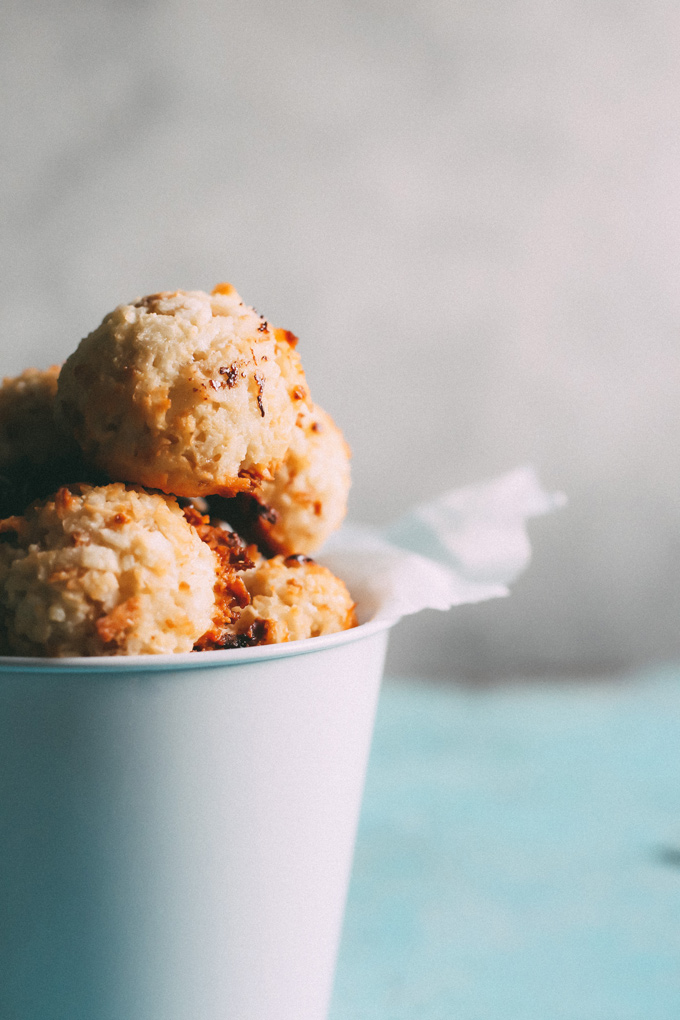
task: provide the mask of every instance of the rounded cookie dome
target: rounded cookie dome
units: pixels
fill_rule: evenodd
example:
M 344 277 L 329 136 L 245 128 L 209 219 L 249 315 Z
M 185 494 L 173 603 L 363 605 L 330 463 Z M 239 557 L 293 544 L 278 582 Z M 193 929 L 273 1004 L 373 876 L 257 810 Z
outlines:
M 310 408 L 301 408 L 286 457 L 272 480 L 263 484 L 258 499 L 275 513 L 261 517 L 262 525 L 266 530 L 268 544 L 280 552 L 289 554 L 295 551 L 306 553 L 319 549 L 328 536 L 339 527 L 345 517 L 350 486 L 350 450 L 340 430 L 329 415 L 316 404 Z
M 321 547 L 325 541 L 341 524 L 346 513 L 348 493 L 351 485 L 349 448 L 340 430 L 329 415 L 317 405 L 304 406 L 300 410 L 285 459 L 272 480 L 264 482 L 256 494 L 242 493 L 231 499 L 211 498 L 208 502 L 214 515 L 225 519 L 239 532 L 269 554 L 311 553 Z
M 115 309 L 80 345 L 63 366 L 59 379 L 58 404 L 88 459 L 112 477 L 192 498 L 209 494 L 230 495 L 255 488 L 274 473 L 286 454 L 300 405 L 308 398 L 304 376 L 294 346 L 244 302 L 229 284 L 221 284 L 210 294 L 199 291 L 180 291 L 151 295 Z
M 64 487 L 46 501 L 31 505 L 24 516 L 0 521 L 0 618 L 6 646 L 14 654 L 59 656 L 186 652 L 210 628 L 214 613 L 217 566 L 214 554 L 186 519 L 175 498 L 115 484 L 100 487 L 80 486 Z
M 21 513 L 32 500 L 46 496 L 65 483 L 87 479 L 92 481 L 92 471 L 84 465 L 81 451 L 69 431 L 59 419 L 56 402 L 59 366 L 55 365 L 45 370 L 30 368 L 15 377 L 3 379 L 0 385 L 0 518 L 16 513 Z
M 229 631 L 246 644 L 266 644 L 298 640 L 338 632 L 356 626 L 355 605 L 344 583 L 325 567 L 306 557 L 300 555 L 288 557 L 277 556 L 243 572 L 241 576 L 252 602 L 244 608 Z
M 42 466 L 72 448 L 73 440 L 67 431 L 60 427 L 55 418 L 55 400 L 60 369 L 57 364 L 45 370 L 29 368 L 16 377 L 4 378 L 0 386 L 0 471 L 18 462 Z

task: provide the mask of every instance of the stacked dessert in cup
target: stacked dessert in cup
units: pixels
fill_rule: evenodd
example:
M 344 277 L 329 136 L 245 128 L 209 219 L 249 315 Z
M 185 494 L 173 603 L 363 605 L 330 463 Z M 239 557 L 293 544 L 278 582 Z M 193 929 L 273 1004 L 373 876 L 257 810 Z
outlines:
M 293 334 L 273 326 L 244 302 L 230 284 L 220 284 L 210 294 L 199 291 L 160 292 L 117 307 L 81 343 L 61 368 L 29 369 L 2 384 L 0 399 L 0 654 L 63 657 L 202 651 L 299 640 L 355 627 L 354 603 L 343 582 L 309 557 L 343 521 L 350 483 L 349 450 L 332 418 L 312 402 Z

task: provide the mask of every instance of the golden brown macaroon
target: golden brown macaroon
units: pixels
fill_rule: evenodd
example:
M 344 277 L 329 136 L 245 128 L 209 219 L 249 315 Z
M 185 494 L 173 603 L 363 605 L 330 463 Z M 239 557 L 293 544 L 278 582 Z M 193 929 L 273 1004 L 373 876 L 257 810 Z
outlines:
M 224 647 L 230 643 L 225 637 L 231 633 L 230 627 L 237 619 L 241 611 L 251 600 L 241 575 L 243 571 L 250 569 L 263 559 L 254 545 L 248 546 L 237 533 L 212 522 L 208 516 L 203 514 L 194 506 L 185 506 L 183 513 L 203 542 L 209 546 L 215 555 L 217 567 L 217 577 L 215 585 L 215 605 L 211 626 L 195 644 L 195 650 L 200 651 Z
M 44 464 L 54 457 L 61 455 L 63 444 L 69 441 L 68 433 L 60 429 L 55 420 L 54 405 L 60 368 L 57 364 L 45 370 L 30 368 L 15 377 L 4 378 L 0 387 L 0 470 L 18 460 L 23 460 L 37 464 Z
M 113 478 L 122 479 L 186 497 L 220 494 L 227 496 L 254 488 L 274 476 L 288 449 L 300 406 L 309 398 L 293 335 L 275 330 L 251 308 L 244 304 L 232 286 L 222 283 L 210 295 L 201 291 L 180 291 L 155 294 L 116 308 L 93 333 L 86 337 L 64 365 L 59 378 L 58 404 L 88 459 Z
M 0 518 L 22 512 L 31 501 L 48 495 L 66 482 L 89 479 L 79 447 L 56 414 L 56 396 L 60 367 L 55 365 L 45 370 L 30 368 L 15 377 L 3 379 L 0 385 Z
M 82 486 L 64 487 L 48 500 L 32 505 L 24 516 L 0 521 L 0 617 L 7 645 L 12 654 L 43 656 L 120 655 L 126 654 L 187 652 L 212 625 L 215 612 L 216 556 L 187 520 L 174 498 L 117 483 L 101 487 Z
M 329 415 L 316 404 L 310 408 L 305 406 L 300 410 L 289 448 L 284 461 L 272 481 L 263 483 L 257 494 L 242 494 L 230 500 L 216 499 L 210 503 L 214 513 L 225 518 L 237 531 L 256 543 L 267 554 L 291 554 L 296 551 L 306 554 L 317 550 L 340 525 L 345 516 L 350 485 L 350 450 L 340 430 Z
M 298 640 L 338 632 L 356 626 L 355 605 L 344 583 L 326 568 L 303 555 L 286 557 L 280 556 L 262 562 L 242 575 L 251 600 L 228 630 L 232 635 L 231 643 L 237 645 L 268 644 Z

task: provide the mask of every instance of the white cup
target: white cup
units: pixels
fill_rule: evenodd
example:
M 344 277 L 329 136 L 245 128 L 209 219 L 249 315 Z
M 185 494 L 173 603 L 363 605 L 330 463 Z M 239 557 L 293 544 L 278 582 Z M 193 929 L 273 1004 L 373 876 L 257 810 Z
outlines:
M 378 619 L 347 632 L 290 644 L 186 655 L 64 660 L 0 659 L 0 1017 L 4 1020 L 323 1020 L 327 1013 L 389 623 Z

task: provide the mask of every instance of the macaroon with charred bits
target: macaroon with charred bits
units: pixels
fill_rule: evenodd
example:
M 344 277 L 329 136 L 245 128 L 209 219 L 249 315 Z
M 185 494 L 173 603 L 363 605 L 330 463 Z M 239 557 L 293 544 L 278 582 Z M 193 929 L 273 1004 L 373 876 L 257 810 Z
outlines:
M 60 368 L 30 369 L 0 385 L 0 655 L 83 656 L 177 653 L 293 641 L 343 631 L 357 624 L 353 601 L 343 582 L 306 555 L 319 547 L 344 518 L 350 484 L 349 449 L 333 420 L 311 401 L 293 333 L 275 328 L 243 302 L 230 284 L 220 284 L 212 291 L 159 292 L 115 308 Z
M 339 632 L 356 626 L 355 605 L 344 583 L 327 568 L 303 555 L 277 556 L 269 560 L 263 559 L 251 569 L 244 571 L 242 576 L 251 600 L 240 612 L 232 625 L 226 628 L 222 647 L 288 642 Z
M 208 515 L 204 515 L 194 506 L 188 505 L 183 511 L 186 518 L 203 542 L 208 545 L 216 557 L 217 575 L 215 586 L 215 607 L 211 626 L 195 644 L 195 650 L 200 651 L 225 647 L 225 635 L 231 634 L 231 626 L 238 618 L 242 609 L 250 603 L 250 596 L 243 580 L 242 572 L 253 568 L 262 558 L 256 546 L 246 544 L 237 533 L 219 525 L 212 523 Z
M 217 558 L 186 517 L 174 498 L 117 483 L 100 487 L 82 486 L 63 487 L 50 499 L 31 505 L 24 516 L 15 516 L 0 522 L 0 630 L 5 653 L 34 656 L 80 656 L 188 652 L 214 624 L 216 613 L 216 589 L 220 581 Z M 250 598 L 243 590 L 240 604 Z
M 323 409 L 315 404 L 301 408 L 284 462 L 271 481 L 263 482 L 257 494 L 241 494 L 228 501 L 218 498 L 208 501 L 215 515 L 223 517 L 245 537 L 269 554 L 309 553 L 317 550 L 340 525 L 345 517 L 350 486 L 350 450 L 339 428 Z
M 57 398 L 60 411 L 89 461 L 111 477 L 185 497 L 212 495 L 230 496 L 253 489 L 273 478 L 288 450 L 300 408 L 310 400 L 293 335 L 276 329 L 243 302 L 232 286 L 222 283 L 210 294 L 200 291 L 180 291 L 155 294 L 115 308 L 95 331 L 87 336 L 65 363 L 60 373 Z

